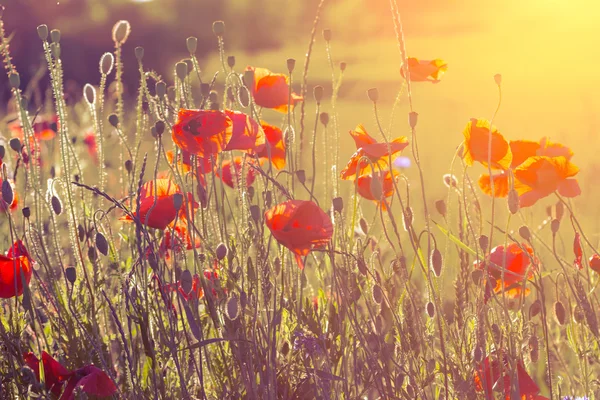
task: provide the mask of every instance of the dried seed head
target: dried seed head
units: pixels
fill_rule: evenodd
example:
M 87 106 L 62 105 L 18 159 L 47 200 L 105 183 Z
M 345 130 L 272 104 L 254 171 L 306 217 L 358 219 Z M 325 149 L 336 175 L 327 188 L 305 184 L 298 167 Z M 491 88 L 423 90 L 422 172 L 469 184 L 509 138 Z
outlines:
M 225 25 L 223 21 L 215 21 L 212 26 L 213 32 L 216 36 L 221 37 L 224 35 L 225 31 Z
M 296 60 L 292 58 L 288 58 L 290 59 L 287 59 L 287 64 L 288 72 L 291 74 L 295 68 L 295 66 Z
M 485 235 L 481 235 L 479 238 L 479 245 L 481 250 L 485 252 L 488 250 L 489 242 L 489 238 Z
M 431 254 L 430 259 L 430 264 L 434 273 L 436 277 L 440 277 L 442 268 L 443 263 L 442 256 L 441 252 L 436 248 L 435 247 Z
M 341 213 L 343 209 L 343 200 L 341 197 L 337 197 L 332 200 L 332 203 L 334 211 L 339 212 Z
M 227 61 L 227 63 L 230 68 L 234 68 L 236 61 L 236 60 L 235 56 L 231 55 L 233 56 L 228 56 Z
M 369 229 L 369 227 L 367 222 L 362 216 L 359 220 L 359 225 L 361 229 L 365 235 L 368 235 Z
M 184 81 L 188 74 L 188 67 L 187 63 L 183 62 L 178 62 L 175 66 L 176 73 L 178 78 L 182 81 Z
M 109 75 L 111 72 L 113 68 L 114 62 L 114 57 L 112 53 L 107 52 L 105 53 L 104 53 L 100 59 L 100 73 L 103 75 Z
M 529 310 L 529 317 L 532 318 L 536 316 L 541 312 L 542 308 L 542 304 L 540 300 L 539 299 L 535 301 L 534 301 L 530 307 Z
M 566 322 L 566 311 L 564 306 L 562 302 L 558 301 L 557 300 L 554 304 L 554 315 L 556 319 L 556 320 L 560 325 L 564 325 Z
M 296 171 L 296 176 L 298 180 L 301 184 L 304 184 L 306 179 L 305 170 L 301 169 Z
M 445 201 L 442 199 L 435 201 L 435 205 L 436 209 L 440 215 L 441 215 L 445 218 L 447 214 L 447 209 Z
M 44 24 L 37 26 L 37 30 L 38 36 L 42 41 L 46 41 L 48 37 L 48 26 Z
M 196 53 L 197 49 L 198 39 L 195 37 L 191 36 L 186 39 L 186 46 L 189 53 L 193 55 L 194 54 Z
M 13 203 L 14 199 L 14 194 L 12 186 L 8 180 L 4 180 L 2 183 L 1 189 L 2 195 L 2 199 L 7 205 L 11 205 Z
M 379 285 L 375 285 L 373 286 L 372 295 L 373 299 L 377 304 L 381 304 L 383 300 L 383 293 L 381 288 Z
M 323 33 L 323 37 L 326 42 L 327 42 L 331 41 L 332 37 L 332 33 L 330 29 L 324 29 L 322 33 Z
M 119 119 L 117 115 L 115 114 L 111 114 L 110 116 L 109 114 L 108 120 L 111 126 L 115 127 L 113 128 L 118 128 L 119 123 Z
M 501 86 L 502 80 L 502 75 L 500 74 L 495 74 L 494 77 L 495 83 L 499 86 Z
M 29 207 L 25 207 L 22 209 L 22 213 L 25 218 L 29 218 L 31 215 L 31 211 Z
M 67 267 L 65 271 L 65 274 L 68 281 L 72 284 L 74 284 L 76 280 L 76 269 L 73 267 Z
M 320 103 L 323 97 L 324 92 L 324 88 L 320 85 L 318 85 L 313 88 L 313 95 L 317 105 L 320 105 Z
M 320 122 L 326 127 L 327 127 L 329 120 L 329 114 L 325 112 L 321 112 L 323 113 L 320 113 Z
M 56 29 L 53 29 L 50 33 L 51 41 L 54 43 L 60 43 L 61 35 L 61 34 L 60 30 Z
M 116 46 L 120 46 L 125 43 L 131 31 L 131 27 L 129 22 L 125 20 L 120 20 L 113 26 L 112 33 L 112 39 Z
M 529 228 L 526 226 L 521 226 L 519 229 L 519 234 L 524 240 L 529 241 L 531 240 L 531 234 Z
M 227 246 L 223 243 L 222 243 L 218 245 L 216 249 L 216 256 L 218 260 L 222 260 L 223 259 L 227 256 L 228 250 Z
M 187 295 L 192 291 L 193 287 L 193 278 L 191 272 L 187 269 L 186 269 L 182 271 L 179 279 L 182 291 Z
M 432 318 L 434 317 L 435 313 L 435 307 L 433 303 L 432 302 L 428 302 L 426 305 L 426 311 L 429 317 Z
M 558 219 L 553 219 L 551 222 L 551 232 L 555 235 L 558 231 L 560 227 L 560 220 Z
M 413 130 L 416 126 L 418 121 L 418 113 L 414 112 L 410 112 L 408 116 L 409 125 Z
M 379 97 L 378 89 L 376 88 L 372 88 L 367 91 L 368 98 L 375 103 L 378 101 Z
M 140 63 L 143 59 L 144 55 L 144 48 L 140 46 L 137 46 L 134 51 L 135 53 L 136 58 Z
M 16 72 L 11 72 L 9 75 L 9 81 L 10 87 L 14 89 L 18 89 L 20 86 L 20 75 Z
M 95 88 L 91 85 L 87 83 L 84 87 L 83 91 L 84 97 L 88 105 L 93 105 L 95 104 L 96 96 L 96 92 Z
M 162 98 L 166 96 L 167 90 L 167 86 L 165 82 L 161 81 L 160 81 L 155 84 L 155 89 L 156 95 L 160 98 Z
M 176 193 L 174 194 L 173 195 L 173 206 L 175 210 L 180 210 L 183 205 L 184 196 L 180 193 Z
M 51 205 L 53 210 L 56 215 L 60 215 L 62 212 L 62 204 L 60 200 L 57 196 L 53 195 L 51 198 Z
M 518 193 L 515 189 L 511 189 L 510 191 L 509 189 L 507 201 L 509 210 L 512 215 L 516 214 L 519 210 L 519 197 Z
M 228 299 L 226 306 L 226 314 L 228 318 L 232 321 L 234 321 L 238 318 L 239 314 L 239 301 L 238 297 L 234 294 Z
M 95 238 L 95 245 L 99 252 L 105 256 L 108 254 L 109 245 L 106 238 L 101 232 L 97 232 Z
M 345 62 L 340 62 L 339 67 L 342 73 L 343 72 L 345 71 L 347 67 L 347 63 Z

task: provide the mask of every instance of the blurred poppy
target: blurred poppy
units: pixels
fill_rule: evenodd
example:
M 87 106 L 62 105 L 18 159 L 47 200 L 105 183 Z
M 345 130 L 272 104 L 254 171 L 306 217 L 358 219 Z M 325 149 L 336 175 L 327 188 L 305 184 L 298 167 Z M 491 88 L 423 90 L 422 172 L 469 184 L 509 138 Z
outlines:
M 217 172 L 216 175 L 222 179 L 225 184 L 232 188 L 237 186 L 238 182 L 241 183 L 242 177 L 242 170 L 246 170 L 245 182 L 245 186 L 248 187 L 252 185 L 256 177 L 256 172 L 252 165 L 256 165 L 256 161 L 251 158 L 244 158 L 236 155 L 233 160 L 233 169 L 232 167 L 232 163 L 230 159 L 224 160 L 221 164 L 221 173 Z
M 273 207 L 265 213 L 265 221 L 267 226 L 277 241 L 294 253 L 298 265 L 302 270 L 304 266 L 301 256 L 306 256 L 312 249 L 324 247 L 330 240 L 333 234 L 333 226 L 330 217 L 315 203 L 311 201 L 293 200 L 289 200 Z
M 494 400 L 494 388 L 503 389 L 505 400 L 511 400 L 511 395 L 512 377 L 516 377 L 519 390 L 520 399 L 529 400 L 540 400 L 544 398 L 538 395 L 540 389 L 527 372 L 521 360 L 517 361 L 516 366 L 516 371 L 511 371 L 510 365 L 506 354 L 502 353 L 502 366 L 496 352 L 491 355 L 488 355 L 475 371 L 474 378 L 475 387 L 477 391 L 486 393 L 486 399 Z
M 488 150 L 490 135 L 490 122 L 484 119 L 478 119 L 472 118 L 463 131 L 464 138 L 464 145 L 463 158 L 466 164 L 471 166 L 476 162 L 480 162 L 483 166 L 487 167 L 489 154 Z M 505 170 L 509 168 L 512 160 L 512 153 L 509 144 L 494 126 L 491 129 L 491 168 Z
M 574 165 L 563 156 L 557 157 L 537 156 L 529 158 L 514 171 L 516 180 L 515 184 L 515 188 L 519 194 L 519 202 L 521 207 L 527 207 L 535 204 L 538 200 L 551 194 L 556 191 L 561 195 L 567 197 L 576 197 L 582 192 L 576 179 L 572 178 L 579 172 L 579 168 Z
M 97 145 L 96 140 L 96 136 L 94 132 L 93 131 L 89 131 L 85 134 L 83 142 L 86 147 L 89 154 L 97 165 L 98 162 Z
M 230 117 L 222 111 L 216 110 L 199 110 L 181 109 L 178 115 L 178 119 L 172 130 L 172 138 L 176 145 L 184 151 L 203 157 L 208 157 L 224 150 L 232 137 L 233 123 Z
M 248 83 L 255 103 L 259 106 L 272 109 L 284 113 L 288 113 L 288 102 L 292 108 L 299 102 L 304 99 L 295 93 L 291 93 L 291 103 L 290 96 L 289 79 L 287 75 L 283 74 L 274 73 L 267 69 L 263 68 L 247 66 L 246 71 L 254 71 L 254 82 Z
M 581 242 L 581 236 L 579 232 L 576 232 L 575 235 L 574 239 L 573 250 L 575 255 L 574 266 L 580 270 L 584 269 L 583 268 L 582 261 L 583 256 L 583 252 Z
M 265 145 L 265 133 L 260 125 L 246 114 L 239 111 L 225 110 L 225 114 L 232 120 L 232 136 L 224 150 L 235 150 L 260 151 Z
M 178 291 L 184 300 L 189 301 L 196 299 L 201 299 L 204 295 L 203 285 L 202 284 L 200 275 L 194 274 L 192 278 L 192 287 L 190 292 L 186 293 L 183 289 L 181 281 L 176 281 L 175 283 L 163 285 L 162 288 L 165 292 L 173 292 Z M 205 269 L 204 274 L 205 282 L 210 293 L 214 296 L 218 295 L 217 289 L 220 289 L 219 280 L 218 265 L 215 261 L 214 267 Z
M 420 60 L 410 56 L 407 61 L 411 82 L 427 82 L 438 83 L 448 68 L 448 66 L 446 62 L 440 59 L 430 60 Z M 406 79 L 404 68 L 401 68 L 401 76 Z
M 261 124 L 266 137 L 266 145 L 256 153 L 260 157 L 270 160 L 273 165 L 276 169 L 281 169 L 285 167 L 286 163 L 286 153 L 284 140 L 282 130 L 263 121 Z
M 0 195 L 0 212 L 4 212 L 8 210 L 13 211 L 18 207 L 18 194 L 15 187 L 14 182 L 12 179 L 8 179 L 8 181 L 12 189 L 13 197 L 12 203 L 8 204 Z M 0 187 L 2 186 L 3 182 L 3 181 L 0 177 Z
M 45 141 L 53 139 L 56 135 L 58 131 L 58 117 L 55 115 L 45 115 L 47 116 L 37 115 L 33 122 L 34 137 L 39 141 Z M 20 121 L 16 120 L 8 124 L 9 131 L 11 132 L 13 137 L 16 137 L 22 140 L 24 139 L 23 127 Z
M 530 257 L 534 257 L 532 249 L 524 243 L 522 246 L 526 252 L 516 243 L 511 243 L 506 248 L 502 245 L 493 248 L 490 254 L 486 256 L 485 260 L 474 263 L 475 268 L 485 272 L 487 267 L 487 272 L 488 276 L 484 279 L 486 287 L 486 301 L 492 294 L 487 292 L 492 290 L 496 293 L 505 292 L 508 298 L 515 298 L 519 297 L 524 288 L 524 294 L 526 295 L 530 292 L 530 288 L 525 288 L 523 282 L 527 275 L 527 279 L 533 278 L 533 268 Z
M 72 373 L 47 353 L 43 350 L 41 363 L 42 363 L 44 375 L 44 382 L 46 390 L 59 397 L 63 390 L 63 384 L 71 377 Z M 31 352 L 29 352 L 24 355 L 24 360 L 27 366 L 31 368 L 35 374 L 38 381 L 40 380 L 40 360 Z
M 596 254 L 594 254 L 589 260 L 589 265 L 592 270 L 600 274 L 600 255 Z
M 197 182 L 204 187 L 206 187 L 206 175 L 211 173 L 215 164 L 218 159 L 218 154 L 214 154 L 209 157 L 204 157 L 196 156 L 196 160 L 197 174 L 191 174 L 196 177 Z M 177 161 L 178 168 L 181 173 L 187 173 L 193 170 L 193 155 L 186 151 L 181 151 Z M 166 156 L 169 163 L 175 167 L 174 163 L 175 159 L 175 155 L 173 150 L 166 151 Z
M 16 296 L 20 296 L 23 292 L 25 285 L 29 285 L 32 274 L 32 260 L 27 250 L 22 242 L 18 239 L 8 251 L 6 255 L 0 255 L 0 298 L 11 298 Z M 25 282 L 22 281 L 24 277 Z
M 358 194 L 366 199 L 374 201 L 380 205 L 385 211 L 386 207 L 386 201 L 383 199 L 393 195 L 394 189 L 392 174 L 388 171 L 382 172 L 374 172 L 369 174 L 365 174 L 358 177 L 355 182 Z M 377 180 L 377 183 L 372 181 Z
M 201 247 L 201 242 L 199 236 L 196 234 L 193 239 L 188 230 L 188 220 L 185 218 L 179 218 L 165 230 L 164 235 L 159 248 L 159 254 L 166 257 L 168 260 L 169 256 L 169 250 L 181 251 L 190 250 Z
M 134 210 L 134 214 L 138 217 L 141 223 L 149 227 L 164 230 L 175 218 L 180 211 L 185 216 L 185 204 L 183 201 L 180 208 L 176 208 L 175 199 L 176 195 L 184 196 L 180 189 L 174 182 L 167 178 L 163 178 L 147 182 L 142 186 L 140 193 L 140 205 L 139 216 Z M 188 193 L 188 200 L 193 204 L 193 208 L 197 208 L 198 204 L 194 202 L 192 194 Z M 132 222 L 132 219 L 128 214 L 119 219 Z M 138 204 L 134 202 L 134 208 Z

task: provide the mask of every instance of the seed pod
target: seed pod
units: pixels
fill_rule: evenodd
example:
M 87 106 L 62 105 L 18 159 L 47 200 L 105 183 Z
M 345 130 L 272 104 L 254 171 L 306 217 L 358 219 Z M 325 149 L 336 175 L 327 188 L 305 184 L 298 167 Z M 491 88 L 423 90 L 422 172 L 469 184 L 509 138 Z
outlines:
M 95 104 L 96 96 L 96 92 L 95 88 L 91 85 L 87 83 L 84 87 L 83 91 L 84 97 L 88 105 L 93 105 Z
M 320 121 L 326 128 L 329 122 L 329 114 L 325 112 L 321 112 L 319 118 L 320 116 Z
M 223 259 L 227 256 L 228 250 L 227 246 L 223 243 L 222 243 L 218 245 L 216 249 L 216 256 L 218 260 L 222 260 Z
M 324 40 L 327 42 L 331 41 L 332 37 L 332 31 L 329 29 L 324 29 L 322 33 L 323 35 Z
M 183 62 L 177 62 L 175 66 L 176 73 L 178 77 L 181 81 L 184 81 L 188 74 L 188 67 L 187 63 Z
M 82 242 L 85 238 L 85 232 L 84 228 L 80 223 L 77 228 L 78 232 L 78 237 L 80 242 Z
M 25 207 L 22 209 L 22 213 L 25 218 L 29 218 L 31 214 L 30 208 L 29 207 Z
M 133 169 L 133 165 L 131 159 L 130 161 L 129 159 L 125 161 L 124 166 L 126 170 L 129 174 L 131 173 Z
M 136 58 L 140 63 L 143 59 L 144 55 L 144 48 L 140 46 L 137 46 L 134 51 L 135 53 Z
M 0 145 L 0 161 L 4 158 L 6 153 L 6 149 L 5 149 L 4 145 Z
M 213 32 L 216 36 L 221 37 L 224 35 L 225 31 L 225 25 L 223 21 L 214 21 L 212 26 Z
M 433 271 L 436 277 L 438 277 L 441 275 L 442 265 L 443 264 L 442 255 L 440 251 L 436 248 L 435 247 L 431 254 L 430 261 Z
M 131 31 L 131 27 L 129 22 L 125 20 L 120 20 L 113 26 L 112 33 L 112 38 L 116 45 L 120 46 L 125 43 Z
M 551 231 L 553 234 L 554 235 L 557 233 L 560 227 L 560 220 L 558 219 L 553 219 L 551 222 Z
M 535 363 L 538 361 L 539 357 L 539 343 L 537 337 L 534 333 L 529 339 L 529 343 L 530 357 L 532 362 Z
M 97 232 L 95 238 L 95 245 L 99 252 L 105 256 L 108 254 L 109 245 L 106 238 L 105 237 L 101 232 Z
M 375 285 L 373 286 L 372 295 L 373 299 L 377 304 L 381 304 L 383 300 L 383 293 L 381 288 L 379 285 Z
M 108 118 L 109 123 L 115 128 L 118 128 L 119 123 L 119 119 L 117 115 L 115 114 L 111 114 Z
M 2 183 L 1 190 L 2 194 L 2 198 L 5 203 L 10 206 L 13 203 L 14 199 L 14 194 L 12 186 L 8 180 L 4 180 Z
M 573 310 L 573 318 L 574 322 L 578 323 L 582 323 L 585 319 L 585 312 L 583 308 L 579 305 L 576 305 Z
M 197 49 L 198 39 L 195 37 L 191 36 L 186 39 L 186 45 L 187 49 L 190 54 L 195 54 Z
M 347 67 L 347 63 L 345 62 L 340 62 L 339 67 L 342 73 L 343 72 L 345 71 Z
M 95 262 L 97 259 L 97 255 L 96 248 L 92 246 L 91 245 L 88 249 L 88 259 L 89 257 L 90 261 Z
M 228 318 L 232 321 L 234 321 L 238 318 L 239 314 L 239 300 L 237 296 L 236 295 L 232 295 L 227 302 L 226 307 L 226 314 Z
M 324 88 L 320 85 L 318 85 L 313 88 L 313 95 L 317 105 L 320 105 L 320 103 L 323 97 L 324 92 Z
M 9 83 L 12 89 L 18 89 L 20 86 L 20 75 L 16 72 L 11 72 L 9 75 Z
M 183 205 L 184 196 L 180 193 L 175 193 L 173 196 L 173 206 L 176 211 L 180 210 Z
M 493 340 L 495 344 L 500 344 L 501 342 L 502 336 L 502 332 L 498 324 L 494 323 L 491 327 L 492 335 Z
M 227 61 L 228 66 L 231 68 L 233 68 L 235 66 L 235 62 L 236 62 L 235 56 L 228 56 Z
M 441 215 L 445 218 L 447 214 L 447 209 L 445 201 L 442 199 L 435 201 L 435 205 L 436 209 L 440 215 Z
M 417 113 L 413 111 L 409 113 L 408 122 L 409 120 L 409 125 L 413 130 L 416 126 L 418 121 L 418 113 Z
M 38 36 L 42 41 L 46 41 L 48 37 L 48 26 L 44 24 L 37 26 L 37 30 Z
M 306 179 L 305 170 L 297 170 L 296 172 L 296 176 L 298 180 L 301 184 L 304 184 Z
M 65 271 L 65 274 L 68 281 L 72 284 L 74 284 L 76 280 L 76 269 L 73 267 L 67 267 Z
M 187 269 L 186 269 L 182 271 L 179 279 L 181 288 L 183 292 L 187 295 L 192 291 L 193 287 L 193 278 L 191 272 Z
M 536 316 L 541 312 L 542 308 L 542 304 L 540 300 L 539 299 L 535 301 L 534 301 L 530 307 L 529 310 L 529 317 L 532 318 Z
M 369 227 L 367 222 L 362 216 L 359 220 L 359 225 L 361 229 L 365 235 L 368 235 L 369 229 Z
M 367 91 L 368 98 L 375 103 L 378 101 L 379 97 L 378 89 L 376 88 L 372 88 Z
M 288 58 L 290 59 L 287 59 L 287 64 L 288 72 L 291 74 L 295 68 L 295 66 L 296 60 L 292 58 Z
M 57 44 L 60 43 L 61 35 L 61 34 L 60 30 L 56 29 L 53 29 L 50 33 L 51 40 L 52 42 Z
M 500 74 L 495 74 L 494 77 L 495 83 L 499 86 L 501 86 L 502 80 L 502 75 Z
M 554 304 L 554 315 L 557 321 L 560 325 L 564 325 L 566 322 L 566 311 L 562 302 L 558 301 L 557 300 Z
M 100 73 L 103 75 L 109 75 L 111 72 L 113 68 L 114 62 L 114 57 L 112 53 L 106 52 L 108 53 L 104 53 L 100 59 Z
M 339 212 L 341 213 L 343 209 L 343 200 L 341 197 L 337 197 L 332 200 L 332 203 L 334 211 Z
M 510 213 L 514 215 L 515 214 L 519 211 L 519 197 L 517 192 L 515 189 L 511 189 L 508 193 L 508 198 L 507 200 Z
M 435 307 L 433 303 L 432 302 L 428 302 L 426 305 L 426 311 L 429 317 L 432 318 L 434 317 L 435 313 Z
M 19 139 L 17 138 L 11 138 L 9 142 L 9 146 L 16 152 L 20 152 L 22 148 L 22 145 Z
M 531 234 L 529 228 L 526 226 L 521 226 L 519 229 L 519 233 L 521 237 L 525 240 L 530 241 L 531 239 Z
M 60 215 L 62 212 L 62 204 L 59 198 L 58 197 L 53 195 L 51 198 L 51 205 L 53 210 L 56 215 Z
M 155 84 L 155 92 L 158 97 L 162 99 L 163 98 L 166 96 L 167 90 L 167 86 L 165 82 L 161 81 L 160 81 Z
M 489 238 L 485 235 L 481 235 L 479 238 L 479 245 L 481 250 L 485 252 L 487 251 L 489 244 Z
M 556 205 L 555 207 L 556 219 L 561 220 L 564 214 L 564 207 L 563 203 L 559 201 Z

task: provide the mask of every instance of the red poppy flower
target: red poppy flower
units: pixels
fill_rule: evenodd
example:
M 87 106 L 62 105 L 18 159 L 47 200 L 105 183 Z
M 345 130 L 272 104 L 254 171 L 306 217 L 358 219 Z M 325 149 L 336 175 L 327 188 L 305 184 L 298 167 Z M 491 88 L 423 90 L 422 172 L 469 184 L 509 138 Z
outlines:
M 505 292 L 509 298 L 518 298 L 523 290 L 526 296 L 530 291 L 529 287 L 524 289 L 523 282 L 527 272 L 527 279 L 533 278 L 533 268 L 530 257 L 534 257 L 532 249 L 524 243 L 522 246 L 526 251 L 525 253 L 517 243 L 511 243 L 506 248 L 502 245 L 493 248 L 490 254 L 486 256 L 485 260 L 474 263 L 475 268 L 484 271 L 488 273 L 487 279 L 484 279 L 486 286 L 486 290 L 490 289 L 496 293 Z M 486 300 L 492 294 L 486 292 Z M 504 281 L 501 279 L 504 271 Z
M 16 296 L 20 296 L 23 292 L 25 285 L 29 285 L 32 274 L 32 260 L 27 250 L 22 242 L 18 239 L 8 251 L 6 255 L 0 255 L 0 298 L 11 298 Z M 21 279 L 25 277 L 25 282 Z
M 167 284 L 162 286 L 162 289 L 166 292 L 173 292 L 178 291 L 184 300 L 189 301 L 193 299 L 199 299 L 204 296 L 204 292 L 200 276 L 198 274 L 194 274 L 192 278 L 192 290 L 186 294 L 181 285 L 181 281 L 177 281 L 173 284 Z M 214 296 L 218 296 L 219 281 L 218 264 L 215 262 L 214 268 L 209 268 L 204 271 L 204 276 L 206 280 L 207 287 Z
M 232 163 L 230 159 L 224 160 L 221 164 L 221 175 L 218 171 L 216 175 L 222 179 L 225 184 L 232 188 L 237 186 L 238 182 L 241 182 L 241 178 L 242 170 L 246 170 L 245 184 L 246 188 L 252 185 L 256 177 L 256 170 L 250 166 L 252 165 L 256 165 L 256 161 L 251 158 L 245 158 L 238 156 L 233 159 L 233 169 L 232 167 Z
M 13 199 L 11 203 L 11 204 L 6 203 L 3 198 L 0 197 L 0 212 L 4 212 L 8 210 L 13 211 L 18 207 L 18 194 L 15 187 L 14 182 L 11 178 L 8 181 L 12 189 L 13 195 Z M 3 181 L 0 177 L 0 188 L 3 182 Z
M 285 167 L 286 163 L 286 153 L 284 140 L 282 130 L 263 121 L 261 124 L 265 134 L 267 141 L 266 145 L 256 153 L 260 157 L 270 160 L 273 165 L 276 169 L 281 169 Z
M 44 372 L 44 382 L 46 390 L 59 397 L 63 390 L 63 384 L 71 377 L 72 373 L 47 353 L 48 352 L 42 351 L 42 364 Z M 40 360 L 31 352 L 24 354 L 24 361 L 34 372 L 38 381 L 40 380 Z
M 98 162 L 97 145 L 96 140 L 96 136 L 94 132 L 93 131 L 89 131 L 85 134 L 83 142 L 86 147 L 89 154 L 97 165 Z
M 231 119 L 233 124 L 232 131 L 232 136 L 224 150 L 236 150 L 259 151 L 265 146 L 265 133 L 260 125 L 246 114 L 239 111 L 225 110 L 225 114 Z
M 233 123 L 230 117 L 222 111 L 216 110 L 199 110 L 181 109 L 178 115 L 178 119 L 172 130 L 172 138 L 176 145 L 183 150 L 196 155 L 209 158 L 210 155 L 214 155 L 225 149 L 232 136 Z
M 294 253 L 299 267 L 303 269 L 303 264 L 301 256 L 306 256 L 312 249 L 321 248 L 329 242 L 333 234 L 333 225 L 330 218 L 318 205 L 311 201 L 293 200 L 288 200 L 286 202 L 276 205 L 265 213 L 265 221 L 267 226 L 277 241 Z
M 394 192 L 394 187 L 392 175 L 388 170 L 384 172 L 376 172 L 359 176 L 355 182 L 358 194 L 362 196 L 363 198 L 374 201 L 378 204 L 385 210 L 386 208 L 386 202 L 384 199 L 392 196 Z M 381 193 L 375 193 L 373 192 L 381 189 Z M 372 182 L 376 180 L 379 182 Z
M 487 399 L 494 400 L 493 388 L 497 385 L 501 385 L 500 388 L 504 387 L 505 400 L 510 400 L 511 388 L 511 376 L 516 376 L 519 389 L 520 399 L 531 400 L 535 399 L 539 400 L 544 398 L 538 395 L 540 389 L 527 372 L 521 360 L 516 362 L 516 374 L 512 373 L 506 354 L 502 354 L 502 369 L 496 352 L 491 355 L 488 355 L 482 363 L 477 368 L 474 375 L 474 379 L 475 387 L 478 392 L 483 392 L 487 393 Z
M 198 235 L 194 235 L 193 240 L 188 230 L 188 222 L 186 218 L 179 218 L 176 223 L 173 223 L 165 230 L 163 238 L 159 247 L 159 254 L 169 259 L 169 250 L 181 251 L 190 250 L 201 247 L 201 242 Z
M 594 254 L 589 260 L 589 265 L 592 270 L 600 274 L 600 255 L 596 254 Z
M 289 80 L 287 75 L 274 73 L 268 70 L 269 69 L 248 66 L 246 70 L 254 71 L 254 81 L 250 85 L 253 98 L 255 103 L 260 106 L 266 108 L 270 108 L 283 113 L 288 113 L 288 103 L 290 103 L 292 108 L 299 102 L 304 99 L 295 93 L 291 93 L 291 104 L 289 96 Z
M 483 166 L 487 167 L 489 154 L 488 150 L 490 134 L 490 123 L 485 119 L 478 119 L 472 118 L 463 131 L 464 138 L 464 145 L 463 158 L 466 164 L 470 166 L 479 161 Z M 495 127 L 491 127 L 491 168 L 496 169 L 505 170 L 509 168 L 512 160 L 512 153 L 508 142 L 498 131 Z
M 39 141 L 45 141 L 53 139 L 58 131 L 58 117 L 55 115 L 43 116 L 39 115 L 34 118 L 32 129 L 33 127 L 35 139 Z M 16 120 L 7 125 L 14 138 L 16 137 L 22 140 L 24 139 L 24 134 L 20 120 Z
M 579 232 L 576 232 L 575 235 L 573 247 L 574 253 L 575 255 L 574 266 L 581 270 L 583 269 L 582 260 L 583 256 L 583 252 L 581 242 L 581 236 Z
M 440 82 L 440 79 L 447 70 L 448 66 L 446 62 L 440 59 L 430 60 L 420 60 L 410 56 L 407 61 L 411 82 L 429 82 L 436 83 Z M 401 76 L 406 79 L 404 68 L 401 68 Z
M 171 179 L 163 178 L 147 182 L 142 186 L 140 194 L 140 208 L 139 215 L 133 212 L 139 219 L 141 223 L 149 227 L 164 230 L 175 218 L 180 211 L 185 215 L 185 203 L 183 202 L 180 209 L 175 209 L 175 195 L 184 195 L 177 185 Z M 191 193 L 187 193 L 188 201 L 192 202 L 194 209 L 199 205 L 194 201 Z M 128 214 L 119 219 L 132 222 L 132 219 Z

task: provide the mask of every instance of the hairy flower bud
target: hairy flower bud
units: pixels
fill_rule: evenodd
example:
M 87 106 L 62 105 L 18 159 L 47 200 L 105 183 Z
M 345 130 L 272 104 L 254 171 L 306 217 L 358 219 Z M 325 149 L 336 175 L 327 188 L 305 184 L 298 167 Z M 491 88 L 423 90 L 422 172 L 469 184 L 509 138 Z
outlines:
M 186 39 L 186 45 L 187 49 L 190 54 L 195 54 L 197 50 L 198 39 L 195 37 L 191 36 Z
M 111 72 L 113 68 L 114 62 L 114 57 L 112 53 L 106 52 L 108 53 L 104 53 L 100 59 L 100 73 L 103 75 L 109 75 Z
M 183 62 L 178 62 L 175 66 L 176 73 L 178 77 L 181 81 L 184 81 L 188 74 L 188 67 L 187 63 Z
M 367 91 L 368 98 L 375 103 L 378 101 L 379 97 L 378 89 L 376 88 L 372 88 Z
M 120 20 L 113 26 L 112 33 L 112 38 L 116 45 L 119 46 L 125 43 L 131 31 L 130 23 L 126 20 Z
M 214 21 L 212 26 L 213 32 L 216 36 L 221 37 L 224 35 L 225 31 L 225 23 L 222 21 Z
M 60 30 L 56 29 L 53 29 L 50 33 L 51 41 L 54 43 L 60 43 L 61 35 L 61 34 Z
M 48 37 L 48 26 L 44 24 L 37 26 L 37 30 L 38 36 L 42 41 L 46 41 Z
M 84 97 L 88 105 L 94 105 L 96 100 L 96 92 L 95 88 L 91 85 L 87 83 L 84 87 L 83 91 Z
M 292 73 L 295 68 L 295 66 L 296 60 L 292 58 L 288 58 L 290 59 L 287 59 L 287 67 L 290 74 Z
M 140 62 L 141 62 L 144 56 L 144 48 L 140 46 L 137 46 L 134 51 L 135 51 L 135 55 L 137 60 Z

